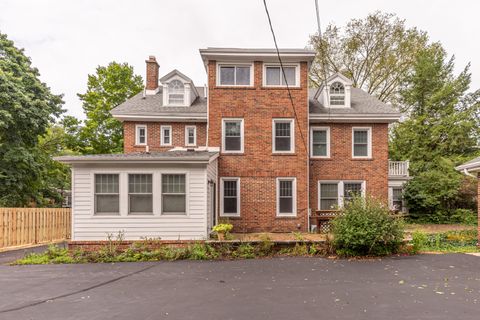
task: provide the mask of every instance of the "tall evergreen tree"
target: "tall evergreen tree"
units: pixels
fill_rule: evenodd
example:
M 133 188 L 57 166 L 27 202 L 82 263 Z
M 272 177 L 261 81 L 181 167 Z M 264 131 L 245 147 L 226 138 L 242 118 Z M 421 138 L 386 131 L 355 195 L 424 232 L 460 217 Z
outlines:
M 406 77 L 401 90 L 401 105 L 407 119 L 394 126 L 391 134 L 390 153 L 391 158 L 395 160 L 411 160 L 411 174 L 415 177 L 407 185 L 405 195 L 414 214 L 438 214 L 449 215 L 461 199 L 460 186 L 463 180 L 462 176 L 454 170 L 454 165 L 458 164 L 477 155 L 480 132 L 478 117 L 480 109 L 480 90 L 468 94 L 471 81 L 471 76 L 468 65 L 456 76 L 454 72 L 454 57 L 448 59 L 445 51 L 440 44 L 435 43 L 420 52 L 417 57 L 413 72 Z

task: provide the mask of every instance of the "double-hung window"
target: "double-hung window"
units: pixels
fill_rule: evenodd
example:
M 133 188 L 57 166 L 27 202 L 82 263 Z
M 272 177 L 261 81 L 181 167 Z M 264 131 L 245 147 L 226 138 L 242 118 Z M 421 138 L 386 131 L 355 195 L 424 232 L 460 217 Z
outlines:
M 252 65 L 248 64 L 244 65 L 241 64 L 237 65 L 224 65 L 222 64 L 218 66 L 218 85 L 223 86 L 252 86 L 252 77 L 251 79 L 252 71 Z
M 283 66 L 284 74 L 280 66 L 272 66 L 266 65 L 264 71 L 264 86 L 286 86 L 293 87 L 298 86 L 297 73 L 297 66 Z
M 344 191 L 343 199 L 344 205 L 350 201 L 355 197 L 359 197 L 363 195 L 363 189 L 362 182 L 344 182 L 343 187 L 343 193 Z
M 170 126 L 161 126 L 161 146 L 171 146 L 172 144 L 172 127 Z
M 186 126 L 185 129 L 185 145 L 188 146 L 196 146 L 196 126 Z
M 277 216 L 296 216 L 296 178 L 277 178 L 276 186 L 277 190 L 276 194 L 277 196 Z
M 221 208 L 221 216 L 240 216 L 240 178 L 221 178 L 221 201 L 222 199 Z
M 371 158 L 372 141 L 371 132 L 371 128 L 369 127 L 367 128 L 353 128 L 352 135 L 352 154 L 353 158 Z
M 399 188 L 392 188 L 392 208 L 393 210 L 403 212 L 403 191 L 401 187 Z
M 95 215 L 119 215 L 119 174 L 94 174 L 94 184 L 95 183 L 94 190 L 95 200 L 94 198 Z
M 243 142 L 244 130 L 243 119 L 223 119 L 222 128 L 222 152 L 227 153 L 243 153 L 244 149 Z
M 318 210 L 329 210 L 336 209 L 343 206 L 350 201 L 356 196 L 365 197 L 365 181 L 330 181 L 319 181 L 318 186 Z
M 295 148 L 294 147 L 294 123 L 292 119 L 273 119 L 273 153 L 293 153 Z
M 136 133 L 135 144 L 138 145 L 146 145 L 147 143 L 147 126 L 145 125 L 136 125 Z
M 313 127 L 311 130 L 311 156 L 319 158 L 330 158 L 330 132 L 329 127 Z
M 336 209 L 339 204 L 339 191 L 338 193 L 339 183 L 337 182 L 323 182 L 319 184 L 319 198 L 320 202 L 319 209 L 322 210 L 329 210 Z
M 129 174 L 128 179 L 129 214 L 153 214 L 153 203 L 152 180 L 152 174 Z
M 186 174 L 162 174 L 162 214 L 166 214 L 185 215 L 187 211 L 186 210 Z

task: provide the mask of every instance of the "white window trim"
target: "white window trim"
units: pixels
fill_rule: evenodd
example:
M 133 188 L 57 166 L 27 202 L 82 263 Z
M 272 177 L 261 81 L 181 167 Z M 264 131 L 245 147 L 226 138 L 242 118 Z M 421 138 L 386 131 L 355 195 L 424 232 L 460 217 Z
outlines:
M 127 172 L 126 177 L 127 175 L 127 183 L 126 181 L 127 187 L 127 195 L 126 193 L 128 203 L 127 208 L 127 215 L 130 216 L 150 216 L 154 215 L 155 210 L 154 205 L 154 176 L 153 172 Z M 135 175 L 138 174 L 151 175 L 152 177 L 152 193 L 151 191 L 152 199 L 152 212 L 141 212 L 131 213 L 130 210 L 130 196 L 131 194 L 129 190 L 130 175 Z M 149 194 L 147 193 L 140 193 L 143 194 Z M 135 194 L 140 194 L 138 193 L 132 193 Z
M 291 154 L 295 153 L 295 123 L 294 119 L 288 118 L 274 118 L 276 119 L 272 119 L 272 153 L 277 154 Z M 290 129 L 291 143 L 291 150 L 287 151 L 276 151 L 275 138 L 276 131 L 275 128 L 275 124 L 278 123 L 289 123 L 287 122 L 291 123 Z
M 317 184 L 317 210 L 321 210 L 321 184 L 326 183 L 324 184 L 331 183 L 329 184 L 336 183 L 338 184 L 338 189 L 337 187 L 338 193 L 337 197 L 338 201 L 338 206 L 339 208 L 343 208 L 344 202 L 344 184 L 347 183 L 361 183 L 361 193 L 362 197 L 366 197 L 366 181 L 364 180 L 319 180 Z
M 352 139 L 351 144 L 351 154 L 353 159 L 371 159 L 372 157 L 372 127 L 352 127 L 352 131 L 351 138 Z M 367 130 L 367 139 L 368 137 L 367 146 L 367 156 L 355 156 L 354 153 L 354 135 L 355 131 L 364 131 Z
M 296 217 L 297 215 L 297 183 L 296 177 L 277 177 L 276 180 L 276 216 L 279 217 Z M 292 204 L 292 213 L 280 213 L 280 189 L 279 191 L 280 185 L 280 181 L 292 181 L 292 197 L 293 195 Z
M 148 144 L 148 136 L 147 125 L 143 124 L 137 124 L 135 127 L 135 145 L 139 146 L 143 146 Z M 142 128 L 146 129 L 145 130 L 145 143 L 140 143 L 139 141 L 140 137 L 139 134 L 139 130 Z
M 105 171 L 91 171 L 91 194 L 92 198 L 93 208 L 91 216 L 96 218 L 101 217 L 108 217 L 106 218 L 121 216 L 122 212 L 122 204 L 121 200 L 122 196 L 122 191 L 121 187 L 123 182 L 123 179 L 120 171 L 111 171 L 107 170 Z M 119 212 L 110 212 L 96 213 L 96 196 L 97 195 L 96 190 L 95 175 L 106 174 L 118 175 L 119 190 L 118 194 L 119 208 Z
M 278 87 L 285 88 L 288 86 L 284 85 L 268 85 L 266 82 L 266 71 L 267 67 L 278 67 L 282 66 L 278 63 L 264 63 L 263 65 L 262 82 L 262 86 L 265 87 L 274 87 L 272 88 Z M 298 63 L 289 63 L 283 64 L 283 67 L 295 67 L 295 85 L 291 85 L 289 84 L 288 88 L 296 88 L 300 87 L 300 64 Z M 280 75 L 282 79 L 283 77 L 283 73 L 281 71 Z
M 161 216 L 166 217 L 188 217 L 189 215 L 189 171 L 167 170 L 162 170 L 159 174 L 159 179 L 160 183 L 159 188 L 159 195 L 160 199 L 159 204 L 159 211 Z M 163 175 L 185 175 L 185 212 L 180 212 L 172 213 L 174 212 L 164 213 L 163 210 L 163 183 L 162 178 L 163 180 Z
M 240 179 L 239 177 L 223 177 L 221 178 L 220 179 L 220 216 L 223 217 L 240 217 L 241 213 L 240 209 L 241 207 L 241 194 L 240 190 L 241 186 Z M 235 214 L 228 213 L 226 214 L 223 212 L 224 208 L 224 181 L 237 181 L 237 213 Z
M 331 146 L 330 137 L 330 127 L 315 126 L 310 128 L 310 148 L 311 158 L 318 159 L 329 159 L 331 155 L 330 152 L 330 144 Z M 316 131 L 326 131 L 327 156 L 322 156 L 314 155 L 313 152 L 313 132 Z
M 216 69 L 216 86 L 221 87 L 253 87 L 254 85 L 254 64 L 252 63 L 238 62 L 217 62 Z M 222 85 L 220 81 L 220 67 L 223 67 L 221 66 L 230 67 L 243 66 L 241 67 L 249 66 L 250 68 L 250 82 L 248 85 L 244 85 L 228 84 Z M 235 76 L 236 78 L 236 74 L 235 72 Z
M 197 146 L 197 133 L 196 126 L 193 126 L 189 125 L 191 126 L 185 126 L 185 146 Z M 192 144 L 189 143 L 188 138 L 188 129 L 190 129 L 193 128 L 194 132 L 194 143 Z
M 221 149 L 222 153 L 231 154 L 243 154 L 244 152 L 244 119 L 242 118 L 223 118 L 222 121 L 222 144 Z M 241 146 L 240 150 L 225 150 L 225 141 L 226 137 L 225 132 L 225 122 L 234 122 L 236 121 L 240 121 L 241 131 L 240 139 L 241 141 L 240 146 Z
M 162 125 L 161 128 L 161 146 L 172 146 L 172 139 L 173 141 L 172 132 L 172 126 L 168 125 Z M 164 130 L 167 129 L 168 129 L 170 133 L 170 142 L 167 144 L 164 143 Z

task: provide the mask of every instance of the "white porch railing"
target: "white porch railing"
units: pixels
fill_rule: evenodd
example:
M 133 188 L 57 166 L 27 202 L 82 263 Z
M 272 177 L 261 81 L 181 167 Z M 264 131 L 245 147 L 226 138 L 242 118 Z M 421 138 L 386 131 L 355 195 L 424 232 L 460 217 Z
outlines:
M 409 175 L 409 161 L 393 161 L 389 160 L 389 176 L 401 176 L 408 177 Z

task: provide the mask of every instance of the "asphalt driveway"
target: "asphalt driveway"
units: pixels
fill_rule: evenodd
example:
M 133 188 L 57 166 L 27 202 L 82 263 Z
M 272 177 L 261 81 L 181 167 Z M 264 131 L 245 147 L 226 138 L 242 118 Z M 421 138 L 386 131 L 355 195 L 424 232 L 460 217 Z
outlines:
M 218 262 L 190 261 L 147 263 L 24 266 L 0 266 L 0 319 L 234 319 L 463 319 L 480 319 L 480 257 L 460 254 L 444 255 L 424 255 L 361 261 L 333 260 L 318 258 L 283 258 Z

